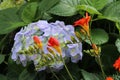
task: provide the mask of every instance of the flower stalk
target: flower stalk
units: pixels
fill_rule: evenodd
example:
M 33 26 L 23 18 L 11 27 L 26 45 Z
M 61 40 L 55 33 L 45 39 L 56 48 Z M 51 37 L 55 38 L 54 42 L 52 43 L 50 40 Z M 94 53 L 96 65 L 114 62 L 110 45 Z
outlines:
M 80 29 L 86 32 L 86 36 L 90 42 L 90 44 L 92 47 L 93 52 L 94 50 L 93 54 L 97 60 L 99 65 L 100 65 L 100 66 L 104 80 L 105 78 L 105 73 L 102 66 L 102 62 L 100 58 L 100 53 L 101 51 L 99 47 L 97 46 L 95 45 L 97 44 L 94 44 L 91 38 L 89 26 L 89 22 L 91 18 L 91 16 L 88 16 L 88 13 L 86 13 L 86 16 L 76 21 L 75 20 L 74 26 L 79 26 L 83 29 Z
M 74 79 L 72 75 L 68 69 L 66 64 L 65 63 L 64 59 L 63 59 L 61 55 L 61 59 L 63 63 L 68 74 L 71 79 L 71 80 L 75 80 Z

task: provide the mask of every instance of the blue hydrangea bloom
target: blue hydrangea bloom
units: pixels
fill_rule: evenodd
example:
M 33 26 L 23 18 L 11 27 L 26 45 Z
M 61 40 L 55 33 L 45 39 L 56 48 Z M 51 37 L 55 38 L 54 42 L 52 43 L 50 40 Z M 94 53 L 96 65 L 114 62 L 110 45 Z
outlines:
M 38 22 L 32 23 L 27 26 L 26 26 L 23 28 L 15 35 L 14 42 L 12 50 L 12 56 L 11 56 L 13 60 L 17 62 L 23 64 L 21 65 L 26 66 L 29 61 L 31 61 L 33 62 L 35 67 L 37 71 L 46 70 L 48 68 L 50 68 L 56 71 L 62 69 L 64 65 L 62 61 L 58 52 L 53 48 L 47 45 L 48 43 L 48 39 L 52 36 L 56 38 L 57 38 L 60 43 L 60 46 L 62 50 L 62 57 L 66 59 L 69 58 L 72 60 L 70 61 L 75 63 L 82 59 L 82 43 L 80 42 L 79 41 L 74 32 L 74 27 L 71 25 L 65 25 L 64 22 L 60 21 L 56 21 L 55 23 L 49 23 L 45 20 L 39 20 Z M 43 51 L 37 48 L 33 40 L 33 36 L 38 36 L 41 41 L 43 45 Z M 49 48 L 55 53 L 52 53 L 47 49 Z M 74 41 L 70 38 L 74 38 L 75 41 Z

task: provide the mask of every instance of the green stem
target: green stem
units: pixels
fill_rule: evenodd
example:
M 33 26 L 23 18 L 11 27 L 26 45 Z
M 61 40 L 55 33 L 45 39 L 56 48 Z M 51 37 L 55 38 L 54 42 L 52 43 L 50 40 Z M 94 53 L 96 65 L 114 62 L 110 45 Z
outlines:
M 102 64 L 100 57 L 100 55 L 97 55 L 95 54 L 98 61 L 98 63 L 100 66 L 102 73 L 102 75 L 104 79 L 105 80 L 105 73 L 103 69 Z M 93 44 L 93 43 L 90 36 L 87 37 L 89 38 L 91 45 Z
M 102 75 L 104 79 L 105 80 L 105 73 L 103 69 L 102 63 L 100 57 L 101 56 L 97 56 L 98 62 L 100 66 L 102 73 Z
M 72 80 L 74 80 L 72 76 L 67 67 L 65 63 L 64 65 L 66 70 L 71 79 Z
M 71 79 L 72 80 L 74 80 L 72 76 L 67 67 L 63 58 L 62 59 L 62 55 L 61 58 L 65 67 L 66 70 Z
M 57 76 L 51 69 L 50 67 L 50 69 L 51 71 L 54 76 L 57 80 L 60 80 Z
M 88 39 L 90 40 L 91 46 L 93 43 L 90 36 L 88 36 Z

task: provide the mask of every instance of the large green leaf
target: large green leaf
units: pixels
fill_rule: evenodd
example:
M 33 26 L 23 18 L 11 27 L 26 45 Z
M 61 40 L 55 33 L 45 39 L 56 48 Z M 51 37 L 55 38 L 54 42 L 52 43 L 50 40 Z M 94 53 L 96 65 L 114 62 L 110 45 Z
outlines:
M 100 10 L 104 8 L 106 4 L 107 4 L 113 1 L 114 0 L 81 0 L 81 4 L 84 4 L 92 6 L 98 10 Z
M 36 75 L 35 73 L 30 73 L 25 69 L 20 75 L 18 80 L 34 80 Z
M 35 17 L 36 11 L 38 6 L 37 2 L 31 2 L 33 3 L 29 3 L 23 10 L 21 17 L 24 22 L 29 23 L 33 21 Z
M 120 22 L 116 22 L 116 26 L 120 34 Z
M 36 20 L 41 19 L 48 19 L 46 20 L 51 19 L 51 16 L 46 12 L 48 11 L 57 4 L 60 0 L 43 0 L 39 3 L 38 4 L 38 10 L 36 14 Z
M 60 0 L 42 0 L 39 4 L 39 10 L 45 12 L 43 11 L 47 11 L 56 5 Z
M 17 14 L 15 13 L 17 13 L 17 9 L 15 8 L 8 8 L 10 9 L 1 10 L 0 13 L 0 34 L 5 34 L 10 32 L 16 29 L 17 28 L 22 26 L 26 24 L 25 23 L 21 21 L 21 20 Z
M 1 74 L 0 75 L 0 80 L 7 80 L 7 77 Z
M 115 22 L 120 22 L 120 1 L 115 1 L 117 2 L 113 2 L 107 6 L 106 7 L 102 12 L 103 16 L 99 16 L 99 18 L 107 19 Z
M 118 38 L 115 43 L 116 46 L 120 54 L 120 38 Z
M 98 44 L 96 45 L 100 45 L 103 44 L 107 42 L 109 38 L 107 32 L 106 32 L 102 29 L 92 29 L 91 32 L 91 36 L 93 43 Z M 90 41 L 88 40 L 85 41 L 90 44 Z
M 81 70 L 81 72 L 84 78 L 84 80 L 100 80 L 96 75 L 85 71 L 86 70 Z
M 56 5 L 56 6 L 49 10 L 49 14 L 50 13 L 61 16 L 70 16 L 75 15 L 77 11 L 76 6 L 80 4 L 80 0 L 62 0 L 59 2 L 60 3 Z
M 5 55 L 0 54 L 0 64 L 4 61 L 5 57 Z
M 88 12 L 92 14 L 102 14 L 100 12 L 93 7 L 89 5 L 79 5 L 77 6 L 78 10 L 83 10 Z

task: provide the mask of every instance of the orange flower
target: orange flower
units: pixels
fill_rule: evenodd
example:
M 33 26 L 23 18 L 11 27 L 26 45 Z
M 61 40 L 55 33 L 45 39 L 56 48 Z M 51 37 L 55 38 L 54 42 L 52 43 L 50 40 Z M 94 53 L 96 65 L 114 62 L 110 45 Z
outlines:
M 87 32 L 88 36 L 90 35 L 89 32 L 89 22 L 91 18 L 92 17 L 88 16 L 88 13 L 86 13 L 86 17 L 85 17 L 74 22 L 74 26 L 80 26 Z
M 57 51 L 60 53 L 61 56 L 62 52 L 61 50 L 59 41 L 55 38 L 54 37 L 50 37 L 50 39 L 48 41 L 48 46 L 52 47 Z
M 115 80 L 111 77 L 106 77 L 106 79 L 104 80 Z
M 38 36 L 33 36 L 34 43 L 41 49 L 42 49 L 42 43 Z
M 113 66 L 116 70 L 117 68 L 120 73 L 120 56 L 115 62 L 113 65 Z

